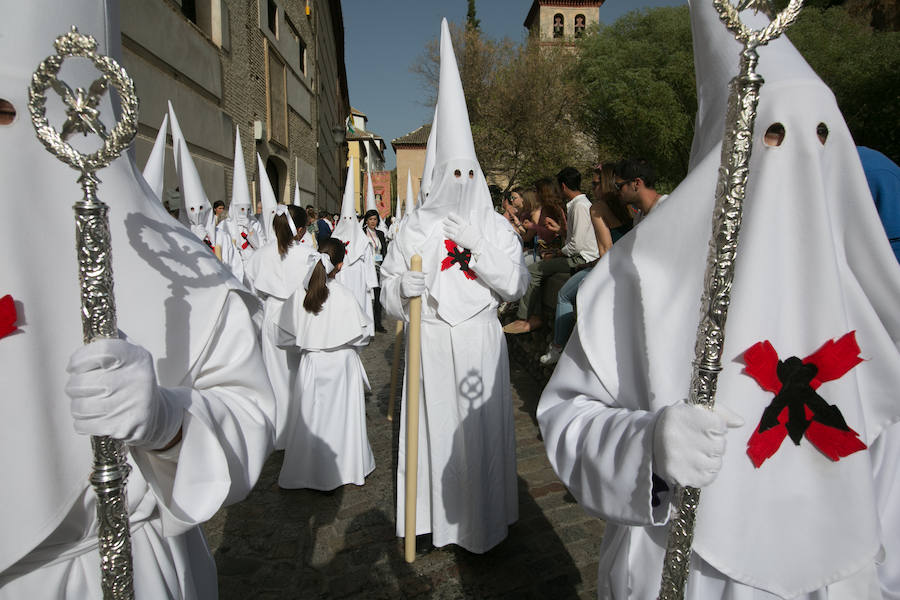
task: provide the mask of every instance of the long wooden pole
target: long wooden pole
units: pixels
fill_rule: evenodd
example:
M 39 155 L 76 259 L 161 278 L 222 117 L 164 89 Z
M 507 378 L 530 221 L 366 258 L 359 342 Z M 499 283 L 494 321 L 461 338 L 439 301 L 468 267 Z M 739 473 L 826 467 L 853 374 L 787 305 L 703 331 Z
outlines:
M 399 370 L 403 336 L 403 321 L 397 321 L 396 326 L 394 348 L 391 376 L 389 402 L 387 412 L 387 419 L 392 422 L 395 403 L 395 399 L 397 392 L 397 386 L 399 378 Z
M 409 322 L 407 352 L 408 356 L 407 360 L 406 435 L 405 551 L 405 562 L 412 563 L 415 559 L 417 471 L 418 461 L 419 397 L 420 371 L 421 313 L 421 296 L 410 298 L 409 305 Z M 422 269 L 422 257 L 414 254 L 410 262 L 410 270 L 419 273 Z

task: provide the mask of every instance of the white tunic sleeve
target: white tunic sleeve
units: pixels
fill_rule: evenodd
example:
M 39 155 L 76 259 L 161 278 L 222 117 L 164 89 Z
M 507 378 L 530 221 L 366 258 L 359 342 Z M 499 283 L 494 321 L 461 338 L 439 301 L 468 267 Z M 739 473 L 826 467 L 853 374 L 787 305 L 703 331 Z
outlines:
M 667 522 L 670 494 L 659 494 L 659 506 L 652 507 L 652 444 L 656 414 L 642 410 L 631 410 L 612 406 L 611 398 L 591 367 L 584 353 L 576 330 L 543 393 L 537 410 L 537 416 L 549 459 L 558 476 L 581 505 L 591 514 L 627 525 L 658 525 Z
M 371 245 L 366 250 L 364 259 L 365 263 L 365 275 L 366 287 L 371 290 L 379 286 L 378 271 L 377 273 L 374 255 Z
M 515 301 L 523 296 L 530 280 L 530 276 L 524 261 L 520 239 L 511 228 L 507 227 L 508 230 L 501 230 L 495 240 L 483 238 L 474 251 L 469 266 L 487 285 L 505 301 Z
M 265 460 L 272 450 L 273 434 L 274 399 L 265 372 L 255 330 L 249 313 L 240 295 L 233 292 L 228 295 L 209 341 L 183 382 L 185 387 L 166 388 L 167 395 L 181 404 L 185 410 L 181 442 L 168 451 L 159 452 L 131 449 L 134 460 L 158 500 L 165 535 L 177 535 L 210 518 L 223 506 L 242 500 L 255 484 Z
M 408 270 L 408 265 L 401 249 L 399 241 L 389 245 L 387 255 L 382 265 L 380 286 L 381 284 L 380 301 L 386 313 L 393 318 L 408 322 L 409 318 L 408 309 L 408 299 L 401 298 L 400 291 L 400 279 L 402 274 Z

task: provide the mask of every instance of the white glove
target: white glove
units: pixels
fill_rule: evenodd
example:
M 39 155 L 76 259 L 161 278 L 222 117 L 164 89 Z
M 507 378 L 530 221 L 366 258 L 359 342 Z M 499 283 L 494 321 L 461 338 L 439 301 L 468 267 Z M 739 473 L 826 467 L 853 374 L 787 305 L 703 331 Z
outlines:
M 401 275 L 400 284 L 400 295 L 404 298 L 410 298 L 420 296 L 425 292 L 425 274 L 417 271 L 406 271 Z
M 653 472 L 664 480 L 681 486 L 704 487 L 713 482 L 722 466 L 722 458 L 726 445 L 725 437 L 727 429 L 741 426 L 744 420 L 723 406 L 716 406 L 714 410 L 679 402 L 663 409 L 656 418 L 653 440 Z
M 468 222 L 453 212 L 442 223 L 445 237 L 453 241 L 456 245 L 469 250 L 474 250 L 479 243 L 483 239 L 481 234 L 477 227 L 473 224 Z
M 164 447 L 176 436 L 182 424 L 184 413 L 183 407 L 174 405 L 158 387 L 151 354 L 141 347 L 120 339 L 101 339 L 81 347 L 73 353 L 66 368 L 70 375 L 64 391 L 70 398 L 75 430 L 79 433 L 89 435 L 107 435 L 133 446 L 157 449 Z

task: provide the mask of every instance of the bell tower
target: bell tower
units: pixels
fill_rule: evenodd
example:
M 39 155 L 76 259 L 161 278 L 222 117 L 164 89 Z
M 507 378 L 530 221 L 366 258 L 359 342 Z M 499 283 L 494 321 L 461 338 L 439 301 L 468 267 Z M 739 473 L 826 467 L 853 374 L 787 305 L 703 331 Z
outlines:
M 541 45 L 561 45 L 574 46 L 575 40 L 582 36 L 587 27 L 599 21 L 599 8 L 603 5 L 605 0 L 534 0 L 524 23 L 532 36 L 537 36 L 540 41 Z

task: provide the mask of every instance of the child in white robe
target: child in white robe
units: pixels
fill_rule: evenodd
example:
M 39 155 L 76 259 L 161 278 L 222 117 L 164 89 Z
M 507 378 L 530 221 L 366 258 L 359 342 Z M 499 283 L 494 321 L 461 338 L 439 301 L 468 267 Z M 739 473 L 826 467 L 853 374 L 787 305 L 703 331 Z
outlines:
M 264 364 L 276 399 L 275 428 L 275 450 L 283 449 L 286 417 L 289 411 L 290 391 L 299 361 L 298 353 L 281 349 L 276 345 L 275 334 L 276 324 L 280 308 L 296 289 L 300 289 L 309 267 L 307 258 L 314 250 L 305 235 L 305 212 L 297 206 L 278 205 L 273 222 L 274 239 L 258 250 L 246 264 L 245 273 L 255 292 L 264 302 L 261 342 Z
M 351 292 L 334 278 L 343 266 L 344 244 L 334 237 L 323 241 L 319 254 L 310 255 L 311 266 L 304 283 L 305 292 L 298 289 L 283 306 L 278 324 L 280 345 L 301 349 L 300 367 L 292 389 L 292 403 L 286 433 L 286 450 L 278 484 L 284 489 L 307 488 L 328 491 L 349 483 L 361 485 L 375 467 L 373 454 L 367 437 L 364 392 L 369 383 L 357 350 L 369 342 L 366 325 L 369 321 Z

